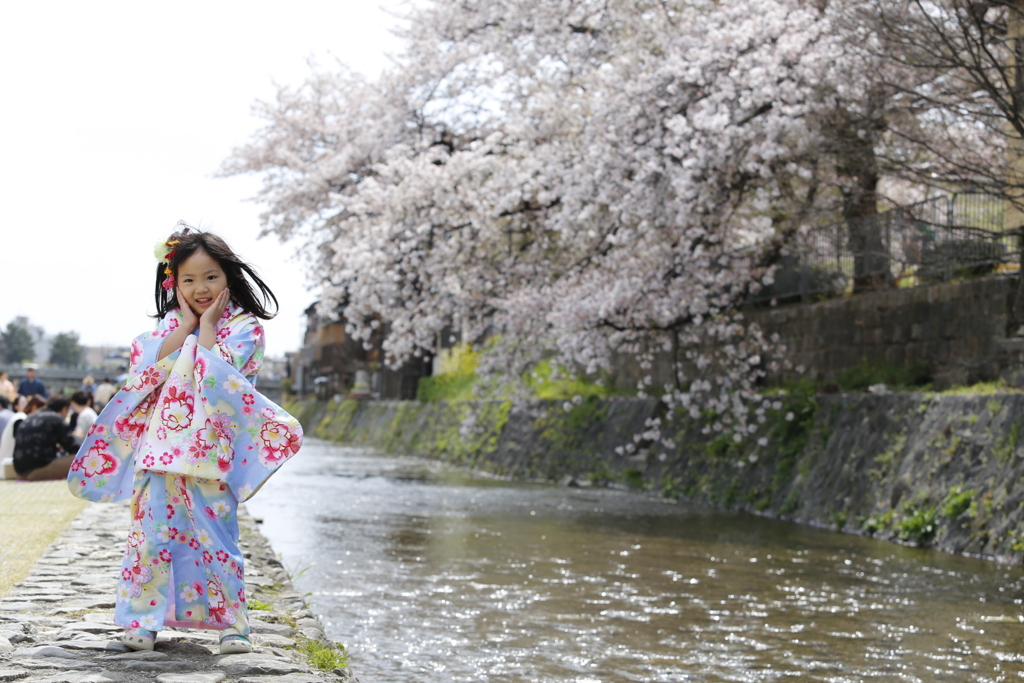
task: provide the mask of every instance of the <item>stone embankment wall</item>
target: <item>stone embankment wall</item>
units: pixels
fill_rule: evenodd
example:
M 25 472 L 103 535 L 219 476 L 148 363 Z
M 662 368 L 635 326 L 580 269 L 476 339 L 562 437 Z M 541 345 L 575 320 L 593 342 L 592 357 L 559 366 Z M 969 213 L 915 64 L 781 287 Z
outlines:
M 878 396 L 869 394 L 783 396 L 766 427 L 770 436 L 766 446 L 705 435 L 700 420 L 667 421 L 662 405 L 652 399 L 589 399 L 579 404 L 537 403 L 514 409 L 510 403 L 456 403 L 378 402 L 306 403 L 289 405 L 310 433 L 329 440 L 439 459 L 508 477 L 559 482 L 566 485 L 622 485 L 656 494 L 914 544 L 1020 563 L 1024 547 L 1024 394 L 973 396 L 903 393 Z M 652 418 L 664 420 L 663 432 L 674 444 L 634 442 Z
M 788 349 L 789 360 L 810 370 L 814 379 L 833 381 L 844 370 L 865 360 L 871 365 L 908 366 L 915 362 L 926 362 L 939 387 L 970 384 L 997 379 L 1006 368 L 1008 360 L 1002 352 L 1000 341 L 1007 336 L 1012 298 L 1016 288 L 1016 278 L 993 277 L 967 281 L 903 289 L 897 288 L 828 300 L 812 304 L 755 309 L 747 315 L 769 333 L 777 333 Z
M 1020 384 L 1012 375 L 1024 369 L 1024 339 L 1013 339 L 1021 322 L 1012 320 L 1018 278 L 1003 275 L 966 281 L 903 289 L 897 288 L 811 303 L 749 309 L 745 315 L 769 334 L 778 334 L 794 367 L 802 365 L 813 380 L 832 382 L 843 372 L 865 361 L 872 366 L 910 367 L 923 363 L 938 389 L 994 380 L 1002 376 Z M 655 388 L 674 383 L 671 359 L 667 354 L 656 354 L 652 369 L 641 369 L 631 356 L 617 356 L 607 380 L 620 391 L 634 392 L 641 377 L 651 374 Z M 799 377 L 793 371 L 771 378 L 774 384 Z

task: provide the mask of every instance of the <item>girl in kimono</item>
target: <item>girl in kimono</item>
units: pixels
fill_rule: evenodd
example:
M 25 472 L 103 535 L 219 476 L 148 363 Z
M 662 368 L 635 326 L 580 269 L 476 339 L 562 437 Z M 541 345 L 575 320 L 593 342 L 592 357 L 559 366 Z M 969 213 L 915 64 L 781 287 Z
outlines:
M 279 466 L 298 451 L 303 433 L 296 420 L 253 388 L 264 352 L 264 333 L 258 319 L 270 319 L 270 301 L 276 313 L 277 299 L 249 265 L 240 260 L 220 237 L 179 225 L 183 228 L 157 247 L 158 265 L 155 292 L 158 328 L 132 341 L 127 383 L 104 407 L 82 444 L 68 477 L 69 487 L 79 498 L 102 502 L 131 498 L 131 519 L 116 599 L 115 622 L 127 628 L 122 641 L 132 649 L 152 649 L 158 632 L 166 626 L 219 629 L 221 653 L 251 652 L 237 514 L 238 503 L 250 498 Z

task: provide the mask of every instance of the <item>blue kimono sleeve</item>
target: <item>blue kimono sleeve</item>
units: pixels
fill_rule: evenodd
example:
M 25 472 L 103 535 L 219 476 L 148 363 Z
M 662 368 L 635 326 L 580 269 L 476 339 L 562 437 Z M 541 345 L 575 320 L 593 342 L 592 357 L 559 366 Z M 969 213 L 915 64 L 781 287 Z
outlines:
M 207 441 L 217 441 L 217 464 L 222 473 L 217 479 L 226 482 L 239 501 L 249 499 L 282 464 L 298 452 L 303 438 L 302 428 L 296 419 L 275 403 L 257 391 L 253 383 L 262 362 L 264 346 L 263 328 L 251 318 L 245 324 L 232 326 L 232 334 L 218 340 L 213 349 L 197 348 L 196 374 L 199 386 L 199 399 L 208 415 Z

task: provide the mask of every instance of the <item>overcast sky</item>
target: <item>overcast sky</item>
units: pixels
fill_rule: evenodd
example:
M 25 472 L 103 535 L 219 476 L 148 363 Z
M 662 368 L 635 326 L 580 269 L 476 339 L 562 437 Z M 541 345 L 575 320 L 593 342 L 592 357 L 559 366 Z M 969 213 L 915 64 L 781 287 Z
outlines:
M 308 58 L 327 64 L 338 60 L 372 78 L 402 46 L 388 30 L 399 21 L 389 13 L 403 9 L 400 0 L 359 0 L 268 2 L 19 2 L 0 0 L 0 84 L 3 101 L 0 140 L 0 327 L 22 314 L 51 334 L 76 330 L 85 345 L 123 345 L 153 326 L 154 243 L 166 237 L 180 218 L 220 233 L 245 258 L 255 264 L 282 303 L 279 316 L 266 324 L 269 355 L 278 356 L 301 345 L 302 312 L 315 298 L 292 246 L 270 237 L 257 240 L 259 206 L 249 201 L 260 185 L 256 177 L 222 179 L 213 177 L 221 162 L 262 124 L 250 114 L 254 101 L 274 99 L 277 84 L 299 85 L 309 73 Z

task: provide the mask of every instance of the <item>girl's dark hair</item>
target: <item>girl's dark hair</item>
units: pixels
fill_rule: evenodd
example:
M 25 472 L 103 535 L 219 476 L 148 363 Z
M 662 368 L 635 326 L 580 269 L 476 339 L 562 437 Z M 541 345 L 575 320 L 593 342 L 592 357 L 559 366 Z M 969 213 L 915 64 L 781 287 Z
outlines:
M 278 301 L 267 285 L 256 273 L 253 267 L 243 261 L 236 255 L 222 238 L 215 234 L 194 229 L 180 221 L 175 232 L 167 240 L 179 240 L 170 259 L 170 269 L 176 279 L 181 263 L 198 250 L 203 250 L 218 263 L 226 275 L 231 294 L 231 300 L 248 313 L 265 320 L 273 318 L 278 310 Z M 178 306 L 175 287 L 168 290 L 163 287 L 167 262 L 160 262 L 157 267 L 155 288 L 156 318 L 161 318 Z M 273 310 L 269 310 L 272 300 Z

